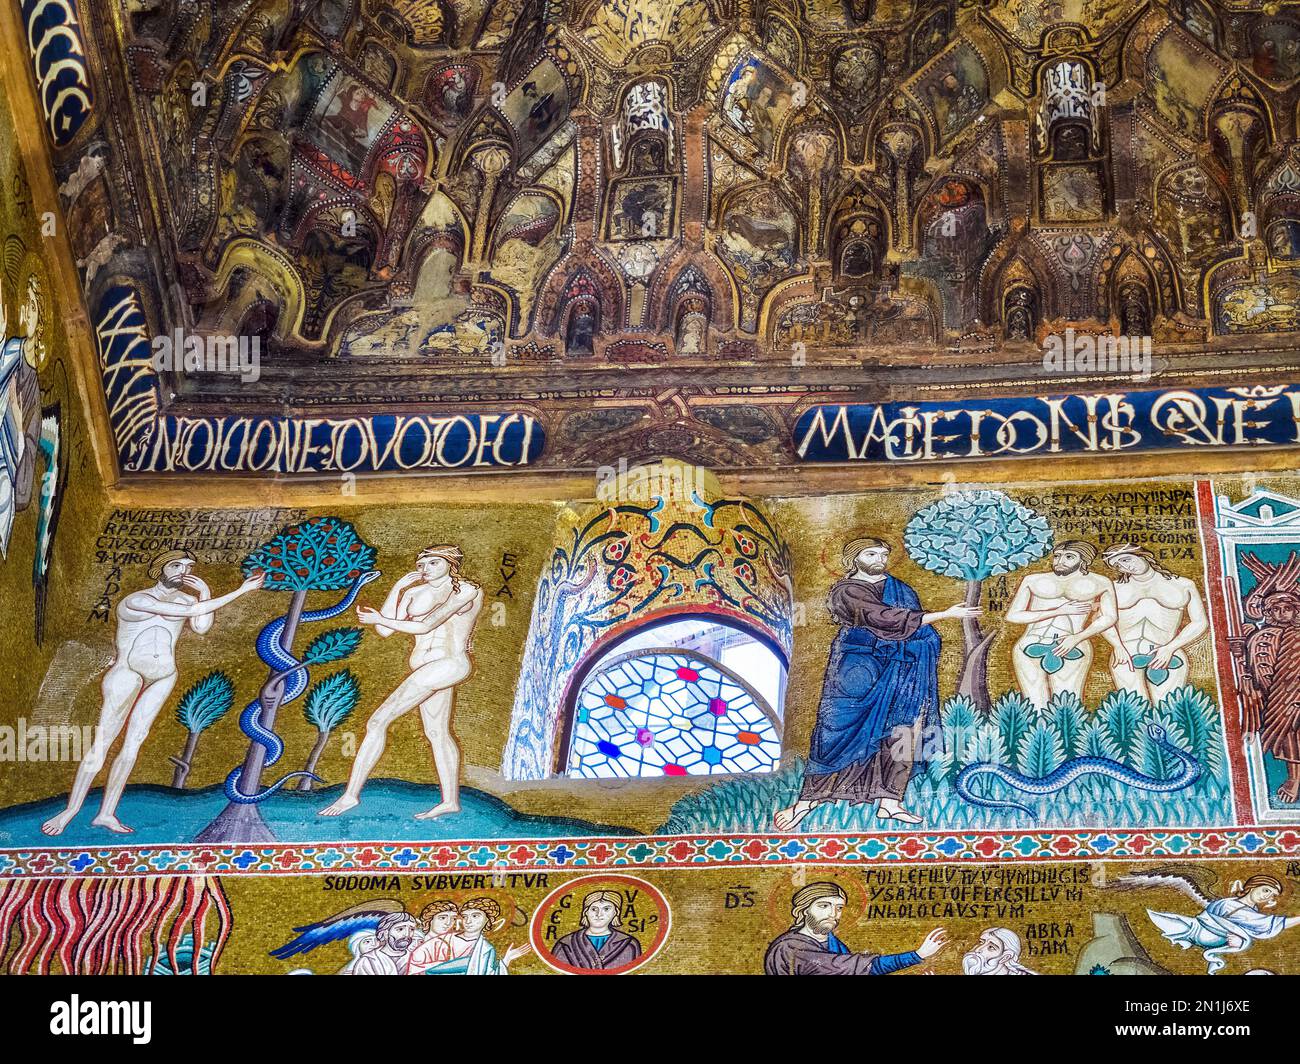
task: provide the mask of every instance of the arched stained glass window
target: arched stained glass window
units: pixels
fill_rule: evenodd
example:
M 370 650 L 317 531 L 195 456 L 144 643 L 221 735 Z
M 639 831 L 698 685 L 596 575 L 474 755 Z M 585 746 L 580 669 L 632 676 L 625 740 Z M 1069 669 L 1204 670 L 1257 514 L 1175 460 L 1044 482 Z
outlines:
M 781 750 L 781 720 L 757 690 L 731 670 L 703 654 L 681 648 L 659 647 L 616 653 L 590 671 L 576 696 L 567 775 L 588 778 L 617 778 L 712 775 L 774 771 L 778 766 Z
M 549 562 L 540 577 L 502 767 L 509 779 L 543 779 L 558 774 L 587 779 L 665 778 L 772 771 L 779 761 L 782 712 L 793 630 L 793 590 L 790 549 L 761 502 L 724 494 L 712 473 L 672 458 L 601 476 L 595 504 L 562 513 Z

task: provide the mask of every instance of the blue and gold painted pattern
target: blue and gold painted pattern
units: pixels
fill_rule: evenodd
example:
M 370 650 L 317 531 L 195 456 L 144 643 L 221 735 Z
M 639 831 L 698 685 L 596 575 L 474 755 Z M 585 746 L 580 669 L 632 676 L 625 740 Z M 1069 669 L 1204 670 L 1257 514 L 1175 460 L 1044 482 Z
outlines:
M 21 0 L 20 7 L 39 95 L 51 141 L 56 148 L 63 148 L 73 141 L 93 112 L 93 91 L 89 75 L 82 27 L 72 0 Z

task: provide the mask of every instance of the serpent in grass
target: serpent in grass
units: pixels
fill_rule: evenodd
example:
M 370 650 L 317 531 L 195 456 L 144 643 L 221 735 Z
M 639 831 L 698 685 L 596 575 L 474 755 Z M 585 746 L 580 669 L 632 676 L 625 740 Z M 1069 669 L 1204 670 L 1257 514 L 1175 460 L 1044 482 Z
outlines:
M 308 666 L 281 646 L 280 639 L 288 618 L 280 615 L 261 629 L 256 642 L 257 653 L 284 685 L 279 704 L 281 708 L 301 696 L 309 684 Z M 279 736 L 262 725 L 261 719 L 263 707 L 260 696 L 246 707 L 238 720 L 244 734 L 266 751 L 264 767 L 274 765 L 282 756 L 284 745 Z M 224 786 L 225 795 L 230 802 L 243 805 L 259 804 L 293 779 L 306 776 L 320 783 L 319 777 L 310 772 L 300 771 L 287 774 L 263 790 L 248 795 L 238 789 L 243 769 L 241 764 L 229 773 Z M 362 586 L 380 576 L 379 571 L 367 571 L 356 578 L 340 601 L 326 608 L 301 613 L 300 622 L 311 622 L 332 619 L 350 608 Z
M 1036 820 L 1036 814 L 1029 808 L 1013 801 L 993 799 L 975 794 L 970 785 L 976 778 L 989 777 L 999 779 L 1013 791 L 1038 796 L 1055 794 L 1083 776 L 1096 775 L 1107 777 L 1134 788 L 1151 792 L 1170 793 L 1192 786 L 1201 776 L 1202 766 L 1191 754 L 1170 742 L 1164 729 L 1152 723 L 1146 730 L 1152 739 L 1164 752 L 1173 756 L 1179 763 L 1179 769 L 1167 780 L 1143 774 L 1113 759 L 1097 756 L 1081 756 L 1066 761 L 1051 773 L 1041 777 L 1027 777 L 995 762 L 979 762 L 968 765 L 958 774 L 954 786 L 957 794 L 968 803 L 979 807 L 1017 810 Z

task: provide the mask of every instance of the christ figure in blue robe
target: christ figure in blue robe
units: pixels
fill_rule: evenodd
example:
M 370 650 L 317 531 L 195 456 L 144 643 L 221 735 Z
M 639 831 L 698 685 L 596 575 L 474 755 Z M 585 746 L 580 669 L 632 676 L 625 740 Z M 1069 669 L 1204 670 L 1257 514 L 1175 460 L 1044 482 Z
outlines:
M 933 622 L 979 616 L 980 608 L 959 603 L 940 612 L 926 614 L 913 587 L 887 573 L 890 547 L 878 538 L 853 539 L 844 549 L 846 577 L 831 587 L 829 612 L 841 627 L 831 648 L 800 795 L 795 804 L 776 813 L 776 829 L 791 832 L 817 806 L 827 802 L 878 803 L 877 818 L 919 825 L 921 818 L 904 807 L 903 800 L 925 742 L 926 753 L 941 749 L 937 670 L 941 640 Z

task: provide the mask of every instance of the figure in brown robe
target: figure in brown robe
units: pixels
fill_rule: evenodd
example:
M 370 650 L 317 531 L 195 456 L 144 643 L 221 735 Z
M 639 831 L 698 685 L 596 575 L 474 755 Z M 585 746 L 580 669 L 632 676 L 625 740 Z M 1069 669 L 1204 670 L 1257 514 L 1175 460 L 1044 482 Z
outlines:
M 557 961 L 574 968 L 592 971 L 621 969 L 635 962 L 642 954 L 641 943 L 634 937 L 618 929 L 623 915 L 624 896 L 616 890 L 600 889 L 589 893 L 582 898 L 579 929 L 560 938 L 551 951 Z
M 640 942 L 629 934 L 611 928 L 603 935 L 595 935 L 586 929 L 580 929 L 562 937 L 556 943 L 552 951 L 557 960 L 571 967 L 593 971 L 622 968 L 640 957 L 642 950 Z
M 1246 638 L 1244 659 L 1248 690 L 1244 700 L 1246 712 L 1242 728 L 1248 733 L 1258 733 L 1262 749 L 1286 764 L 1288 776 L 1277 795 L 1278 800 L 1288 803 L 1300 802 L 1300 623 L 1300 596 L 1286 590 L 1270 594 L 1263 604 L 1263 624 Z

